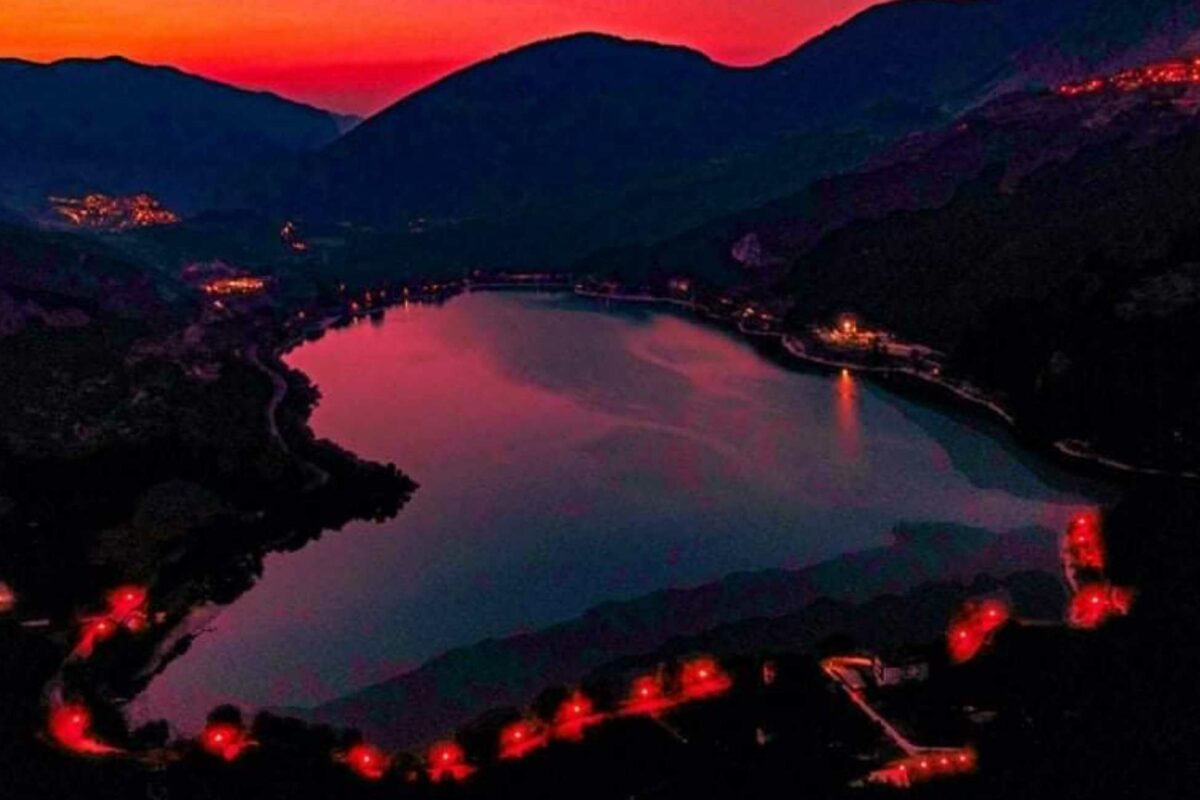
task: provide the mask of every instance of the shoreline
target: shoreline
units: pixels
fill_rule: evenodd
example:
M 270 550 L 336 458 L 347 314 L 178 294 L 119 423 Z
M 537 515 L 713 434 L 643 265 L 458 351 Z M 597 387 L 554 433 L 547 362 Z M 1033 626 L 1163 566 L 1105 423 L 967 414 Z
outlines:
M 362 317 L 379 315 L 401 302 L 432 303 L 447 302 L 464 291 L 534 290 L 558 294 L 570 294 L 583 298 L 667 306 L 691 312 L 724 328 L 736 328 L 739 335 L 751 341 L 766 339 L 784 344 L 782 351 L 800 363 L 816 363 L 800 358 L 787 347 L 785 334 L 767 330 L 755 330 L 742 322 L 714 312 L 690 300 L 642 295 L 608 296 L 574 287 L 567 289 L 561 285 L 466 285 L 431 293 L 392 299 L 352 313 L 348 307 L 339 312 L 325 313 L 299 325 L 289 324 L 290 320 L 305 321 L 305 314 L 293 312 L 281 326 L 268 331 L 260 329 L 259 334 L 238 350 L 238 357 L 259 369 L 270 380 L 273 390 L 269 403 L 263 410 L 274 438 L 278 437 L 294 457 L 305 458 L 288 445 L 297 446 L 308 455 L 311 447 L 321 448 L 310 425 L 311 406 L 303 414 L 287 413 L 286 426 L 277 415 L 285 408 L 300 411 L 294 403 L 306 404 L 304 386 L 315 387 L 310 379 L 284 362 L 282 357 L 305 342 L 320 339 L 329 329 L 346 325 Z M 155 652 L 148 668 L 132 678 L 136 684 L 150 679 L 184 651 L 168 650 Z M 310 484 L 300 490 L 299 496 L 312 500 L 318 487 Z M 271 545 L 263 541 L 262 546 L 270 549 Z M 824 366 L 837 368 L 836 362 Z M 301 435 L 301 442 L 294 439 L 295 435 Z
M 1200 472 L 1191 470 L 1175 471 L 1157 467 L 1133 464 L 1102 453 L 1092 452 L 1086 442 L 1066 439 L 1033 443 L 1023 436 L 1024 431 L 1015 416 L 997 400 L 980 391 L 910 367 L 869 365 L 853 361 L 828 358 L 808 352 L 798 334 L 779 331 L 766 331 L 747 328 L 743 322 L 722 316 L 693 301 L 639 294 L 611 294 L 575 289 L 573 295 L 592 299 L 646 305 L 664 305 L 688 310 L 725 327 L 732 327 L 740 336 L 775 339 L 789 358 L 804 365 L 832 371 L 847 370 L 867 376 L 894 377 L 916 382 L 926 389 L 932 389 L 957 406 L 966 410 L 983 412 L 1000 422 L 1032 450 L 1051 457 L 1057 462 L 1110 476 L 1137 476 L 1192 481 L 1200 480 Z

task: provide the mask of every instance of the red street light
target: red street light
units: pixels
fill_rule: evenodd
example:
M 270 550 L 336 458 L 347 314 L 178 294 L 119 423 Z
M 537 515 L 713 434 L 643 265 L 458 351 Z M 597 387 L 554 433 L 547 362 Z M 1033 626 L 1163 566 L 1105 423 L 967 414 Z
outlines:
M 1106 564 L 1106 555 L 1098 523 L 1093 515 L 1078 515 L 1069 526 L 1064 539 L 1064 556 L 1068 568 L 1078 569 L 1103 570 Z
M 374 781 L 382 779 L 390 766 L 391 759 L 377 748 L 369 744 L 361 743 L 351 748 L 346 755 L 346 761 L 352 770 L 365 779 Z
M 108 616 L 90 619 L 85 622 L 79 641 L 73 653 L 82 658 L 90 658 L 94 651 L 96 644 L 110 638 L 117 630 L 117 624 Z
M 465 754 L 461 747 L 453 742 L 439 742 L 431 747 L 429 754 L 429 775 L 431 780 L 435 782 L 446 780 L 462 780 L 469 776 L 474 770 L 465 763 Z
M 646 675 L 635 679 L 631 686 L 629 694 L 622 708 L 622 713 L 634 715 L 652 715 L 660 713 L 671 704 L 669 699 L 665 696 L 662 681 L 655 675 Z
M 147 592 L 144 587 L 133 585 L 125 585 L 108 592 L 107 601 L 110 613 L 119 618 L 136 611 L 143 609 L 147 600 Z
M 227 761 L 234 761 L 252 744 L 243 728 L 235 724 L 214 722 L 207 725 L 201 736 L 201 745 L 206 752 Z
M 682 670 L 680 682 L 684 699 L 693 700 L 712 696 L 726 692 L 732 686 L 732 681 L 717 662 L 713 658 L 703 657 L 685 663 Z
M 961 664 L 973 659 L 984 646 L 986 639 L 984 634 L 975 623 L 969 621 L 952 624 L 948 634 L 948 650 L 953 662 Z
M 559 738 L 577 740 L 581 738 L 585 729 L 590 726 L 602 721 L 603 717 L 595 712 L 593 701 L 581 692 L 577 691 L 561 703 L 556 713 L 554 723 L 554 735 Z
M 1132 602 L 1132 591 L 1126 588 L 1113 586 L 1107 583 L 1092 583 L 1080 587 L 1071 601 L 1068 613 L 1068 621 L 1071 626 L 1088 629 L 1096 628 L 1105 623 L 1111 616 L 1124 616 L 1129 613 Z
M 118 750 L 95 739 L 90 735 L 91 715 L 87 708 L 79 704 L 66 704 L 54 707 L 51 711 L 48 728 L 51 738 L 62 747 L 76 753 L 90 755 L 105 755 L 117 753 Z
M 1005 625 L 1010 620 L 1010 612 L 1007 603 L 997 597 L 981 601 L 974 600 L 966 602 L 953 619 L 947 633 L 947 645 L 950 656 L 954 663 L 963 663 L 972 659 L 988 644 L 994 632 Z
M 981 631 L 988 634 L 1004 626 L 1010 620 L 1010 611 L 1007 603 L 999 599 L 990 599 L 981 603 L 975 616 L 978 621 L 978 625 Z
M 520 720 L 505 727 L 500 734 L 500 758 L 505 759 L 516 759 L 521 758 L 531 752 L 544 746 L 547 742 L 547 735 L 540 723 L 524 720 Z

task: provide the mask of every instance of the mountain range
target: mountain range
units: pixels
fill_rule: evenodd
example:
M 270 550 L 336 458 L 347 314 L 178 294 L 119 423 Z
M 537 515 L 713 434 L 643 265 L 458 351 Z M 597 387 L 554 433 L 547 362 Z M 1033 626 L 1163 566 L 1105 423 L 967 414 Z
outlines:
M 757 68 L 731 69 L 686 49 L 588 34 L 537 43 L 468 68 L 395 104 L 330 145 L 232 188 L 222 202 L 316 220 L 362 222 L 397 234 L 378 243 L 392 263 L 501 266 L 556 265 L 616 245 L 651 242 L 708 220 L 799 191 L 819 176 L 856 167 L 906 134 L 939 126 L 997 94 L 1165 54 L 1185 46 L 1195 28 L 1195 2 L 1156 0 L 1134 4 L 1112 0 L 977 0 L 905 0 L 877 6 L 776 60 Z
M 1198 20 L 1195 0 L 1057 0 L 900 0 L 871 8 L 780 58 L 756 68 L 730 68 L 688 49 L 587 33 L 536 43 L 472 66 L 400 101 L 364 123 L 265 94 L 240 90 L 167 68 L 142 66 L 120 58 L 67 60 L 46 65 L 0 60 L 0 96 L 7 111 L 0 123 L 0 204 L 31 217 L 43 212 L 48 194 L 149 192 L 185 216 L 210 208 L 252 210 L 269 218 L 301 218 L 314 224 L 350 221 L 375 232 L 369 244 L 352 250 L 354 258 L 416 269 L 562 265 L 618 247 L 650 245 L 707 222 L 802 192 L 817 178 L 857 168 L 913 132 L 935 129 L 994 96 L 1178 52 L 1192 43 Z

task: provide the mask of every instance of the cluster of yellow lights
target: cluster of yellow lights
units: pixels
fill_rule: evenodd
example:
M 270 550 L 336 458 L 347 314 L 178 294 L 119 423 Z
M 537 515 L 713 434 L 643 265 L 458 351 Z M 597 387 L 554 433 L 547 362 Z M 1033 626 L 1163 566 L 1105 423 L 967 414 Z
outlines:
M 239 276 L 241 277 L 220 278 L 209 281 L 203 285 L 203 291 L 210 296 L 234 296 L 254 294 L 263 291 L 266 285 L 265 279 L 251 276 Z
M 125 197 L 115 197 L 97 193 L 80 197 L 50 197 L 51 208 L 73 225 L 84 228 L 119 231 L 135 228 L 174 224 L 180 221 L 178 215 L 166 208 L 152 195 L 141 194 Z
M 1187 60 L 1177 60 L 1157 63 L 1123 71 L 1107 77 L 1094 77 L 1076 82 L 1063 83 L 1057 89 L 1058 93 L 1067 97 L 1096 93 L 1109 88 L 1125 92 L 1135 91 L 1149 86 L 1191 84 L 1200 84 L 1200 57 Z

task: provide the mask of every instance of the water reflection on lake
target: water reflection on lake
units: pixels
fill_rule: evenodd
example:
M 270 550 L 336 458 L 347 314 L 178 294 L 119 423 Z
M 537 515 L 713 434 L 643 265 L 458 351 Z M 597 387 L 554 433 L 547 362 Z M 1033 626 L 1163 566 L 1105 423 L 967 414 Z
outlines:
M 287 361 L 313 378 L 324 395 L 312 421 L 316 432 L 368 458 L 395 462 L 421 484 L 413 500 L 397 519 L 382 525 L 356 524 L 294 553 L 270 557 L 259 585 L 213 619 L 210 632 L 151 686 L 138 716 L 165 715 L 187 728 L 220 701 L 255 706 L 315 703 L 395 674 L 449 648 L 569 618 L 600 602 L 709 581 L 739 570 L 800 566 L 883 542 L 896 521 L 942 520 L 1004 530 L 1039 524 L 1056 531 L 1082 498 L 1047 485 L 1012 449 L 963 420 L 895 397 L 847 374 L 829 377 L 786 371 L 730 335 L 672 314 L 609 309 L 564 295 L 475 294 L 438 308 L 414 306 L 392 310 L 381 324 L 360 323 L 298 348 Z

